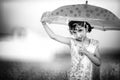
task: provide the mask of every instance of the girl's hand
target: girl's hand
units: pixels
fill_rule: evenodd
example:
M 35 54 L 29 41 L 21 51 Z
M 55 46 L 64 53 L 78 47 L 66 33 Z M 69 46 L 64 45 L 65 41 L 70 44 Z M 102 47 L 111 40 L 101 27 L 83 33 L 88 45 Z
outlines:
M 44 21 L 42 21 L 42 25 L 46 25 L 46 22 Z
M 84 54 L 84 55 L 88 54 L 88 52 L 86 48 L 84 46 L 80 51 L 80 53 Z
M 47 12 L 43 13 L 41 18 L 41 22 L 45 21 L 45 17 L 47 17 Z
M 50 15 L 50 12 L 47 12 L 43 13 L 43 14 L 41 18 L 41 22 L 44 23 L 46 22 L 51 23 L 51 20 L 49 19 Z

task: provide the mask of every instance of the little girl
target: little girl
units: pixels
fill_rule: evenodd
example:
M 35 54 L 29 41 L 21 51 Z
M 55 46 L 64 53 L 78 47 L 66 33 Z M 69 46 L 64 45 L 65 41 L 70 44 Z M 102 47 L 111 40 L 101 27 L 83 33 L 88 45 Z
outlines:
M 71 57 L 71 68 L 70 73 L 69 77 L 70 75 L 70 80 L 91 80 L 92 78 L 92 63 L 98 66 L 100 66 L 101 62 L 98 48 L 99 43 L 98 41 L 93 39 L 90 39 L 85 35 L 89 32 L 91 32 L 92 28 L 88 22 L 82 21 L 69 21 L 68 25 L 69 27 L 70 34 L 74 36 L 74 38 L 60 36 L 54 33 L 48 26 L 46 22 L 50 23 L 52 21 L 50 20 L 44 21 L 46 20 L 42 19 L 48 15 L 44 14 L 41 19 L 41 21 L 45 30 L 50 37 L 51 38 L 57 41 L 65 44 L 69 46 L 70 47 Z

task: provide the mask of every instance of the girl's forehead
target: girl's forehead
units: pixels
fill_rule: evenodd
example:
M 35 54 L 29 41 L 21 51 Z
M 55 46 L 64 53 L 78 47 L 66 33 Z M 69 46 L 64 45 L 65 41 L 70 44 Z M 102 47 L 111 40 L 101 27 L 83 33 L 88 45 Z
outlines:
M 76 26 L 75 29 L 84 29 L 84 27 L 78 26 Z

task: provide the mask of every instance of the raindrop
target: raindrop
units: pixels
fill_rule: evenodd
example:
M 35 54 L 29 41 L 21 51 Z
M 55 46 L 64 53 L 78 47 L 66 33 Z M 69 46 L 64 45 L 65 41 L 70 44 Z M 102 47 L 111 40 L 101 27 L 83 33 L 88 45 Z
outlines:
M 107 12 L 107 10 L 103 10 L 105 11 L 106 14 Z
M 64 15 L 67 16 L 67 14 Z
M 90 10 L 90 13 L 93 13 L 93 10 Z
M 53 15 L 53 14 L 54 13 L 50 14 Z
M 77 14 L 74 14 L 74 17 L 77 17 Z
M 63 9 L 61 9 L 61 12 L 63 12 Z
M 89 17 L 90 17 L 90 14 L 87 13 L 86 16 Z
M 59 15 L 59 12 L 56 12 L 56 15 Z
M 70 11 L 71 15 L 73 12 L 71 9 Z
M 79 10 L 78 6 L 76 9 L 77 10 Z

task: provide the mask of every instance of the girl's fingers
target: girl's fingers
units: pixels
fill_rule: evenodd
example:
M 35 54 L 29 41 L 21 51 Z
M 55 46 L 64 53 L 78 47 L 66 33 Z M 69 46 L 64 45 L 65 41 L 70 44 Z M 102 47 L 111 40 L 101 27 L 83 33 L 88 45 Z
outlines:
M 47 18 L 47 12 L 46 12 L 42 14 L 41 21 L 44 21 L 45 19 L 46 16 Z
M 44 12 L 41 18 L 41 22 L 44 21 L 50 23 L 52 22 L 52 19 L 50 19 L 50 13 L 49 12 L 45 12 L 45 14 Z

